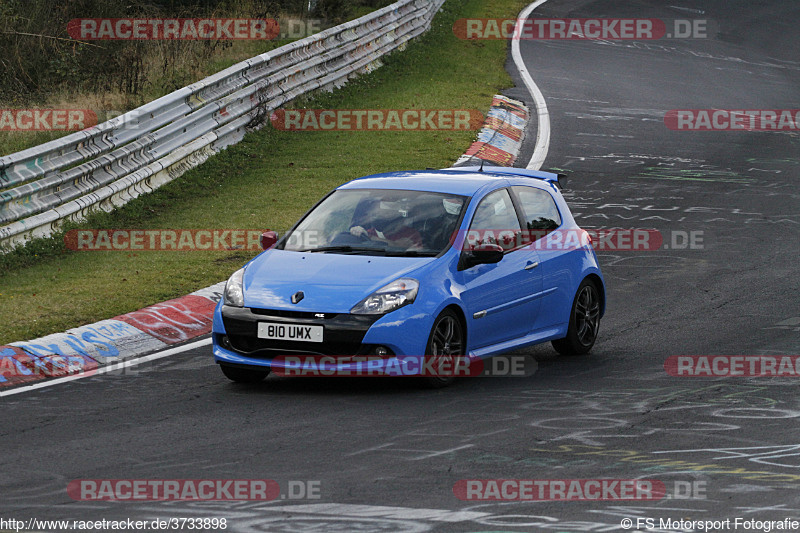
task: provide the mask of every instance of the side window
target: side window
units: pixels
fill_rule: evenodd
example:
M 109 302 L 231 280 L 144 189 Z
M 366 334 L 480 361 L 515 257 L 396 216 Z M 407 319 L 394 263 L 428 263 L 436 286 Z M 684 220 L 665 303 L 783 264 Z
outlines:
M 519 246 L 521 230 L 518 218 L 508 190 L 503 189 L 493 192 L 486 196 L 480 203 L 477 208 L 472 221 L 465 245 L 470 248 L 485 244 L 498 244 L 508 251 Z
M 526 225 L 525 229 L 527 235 L 529 235 L 528 241 L 534 241 L 544 236 L 548 233 L 556 229 L 560 226 L 562 221 L 554 200 L 548 192 L 537 188 L 524 186 L 515 186 L 513 189 L 519 200 L 523 211 L 523 217 Z

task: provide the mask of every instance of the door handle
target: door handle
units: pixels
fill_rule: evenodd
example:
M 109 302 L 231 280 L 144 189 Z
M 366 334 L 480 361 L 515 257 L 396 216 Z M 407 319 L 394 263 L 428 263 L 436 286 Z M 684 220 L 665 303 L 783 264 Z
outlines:
M 530 270 L 535 268 L 539 266 L 539 263 L 537 262 L 530 262 L 523 268 L 526 270 Z

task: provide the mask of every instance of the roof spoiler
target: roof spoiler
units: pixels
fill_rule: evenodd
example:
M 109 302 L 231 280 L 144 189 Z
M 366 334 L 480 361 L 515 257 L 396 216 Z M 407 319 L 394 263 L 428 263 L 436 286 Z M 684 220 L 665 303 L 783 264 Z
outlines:
M 568 179 L 566 174 L 555 173 L 521 168 L 492 166 L 472 166 L 456 167 L 444 169 L 450 171 L 471 172 L 469 173 L 482 172 L 515 176 L 528 177 L 542 180 L 547 182 L 560 191 L 564 188 Z

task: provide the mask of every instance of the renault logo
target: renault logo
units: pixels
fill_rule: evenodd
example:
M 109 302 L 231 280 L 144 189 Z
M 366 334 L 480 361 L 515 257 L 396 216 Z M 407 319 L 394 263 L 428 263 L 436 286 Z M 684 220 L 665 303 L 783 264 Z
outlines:
M 295 304 L 299 303 L 304 297 L 304 293 L 301 291 L 299 291 L 292 295 L 291 300 L 292 303 Z

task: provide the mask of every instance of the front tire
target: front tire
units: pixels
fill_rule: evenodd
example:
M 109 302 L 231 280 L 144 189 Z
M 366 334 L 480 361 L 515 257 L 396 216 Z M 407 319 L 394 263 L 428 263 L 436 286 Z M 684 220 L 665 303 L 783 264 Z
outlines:
M 250 384 L 258 383 L 264 380 L 269 373 L 269 370 L 254 370 L 229 366 L 225 365 L 220 365 L 220 368 L 223 374 L 229 379 L 237 383 Z
M 572 305 L 567 334 L 565 338 L 552 341 L 552 345 L 561 355 L 582 355 L 588 353 L 592 348 L 598 335 L 600 318 L 600 296 L 595 283 L 585 278 L 578 288 Z
M 449 309 L 445 309 L 435 320 L 426 346 L 425 357 L 434 359 L 433 367 L 438 369 L 440 360 L 444 368 L 455 369 L 458 363 L 456 359 L 465 355 L 466 345 L 465 328 L 456 313 Z M 420 378 L 420 384 L 427 388 L 442 388 L 448 386 L 456 379 L 454 375 L 448 376 L 427 376 Z

